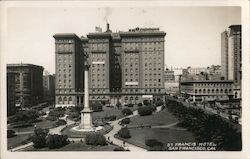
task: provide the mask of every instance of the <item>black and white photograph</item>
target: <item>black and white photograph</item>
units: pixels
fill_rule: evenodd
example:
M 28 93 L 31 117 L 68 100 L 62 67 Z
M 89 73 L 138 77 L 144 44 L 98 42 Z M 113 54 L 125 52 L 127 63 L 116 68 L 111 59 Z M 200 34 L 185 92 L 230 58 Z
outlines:
M 129 156 L 136 158 L 132 153 L 141 154 L 146 158 L 159 157 L 163 158 L 169 155 L 175 158 L 181 153 L 190 154 L 183 158 L 192 158 L 191 154 L 199 154 L 201 158 L 235 158 L 244 159 L 249 157 L 249 75 L 249 45 L 249 24 L 248 13 L 249 1 L 235 1 L 231 4 L 226 0 L 219 3 L 202 3 L 196 1 L 192 3 L 168 3 L 160 1 L 153 2 L 149 1 L 119 1 L 115 2 L 105 1 L 84 2 L 69 1 L 25 2 L 5 1 L 1 6 L 1 95 L 1 158 L 23 158 L 34 155 L 39 158 L 54 158 L 61 155 L 63 159 L 68 155 L 72 158 L 75 152 L 77 158 L 84 158 L 85 153 L 92 158 L 102 157 L 108 151 L 112 158 L 123 157 L 118 151 L 122 151 Z M 47 153 L 56 153 L 51 156 Z

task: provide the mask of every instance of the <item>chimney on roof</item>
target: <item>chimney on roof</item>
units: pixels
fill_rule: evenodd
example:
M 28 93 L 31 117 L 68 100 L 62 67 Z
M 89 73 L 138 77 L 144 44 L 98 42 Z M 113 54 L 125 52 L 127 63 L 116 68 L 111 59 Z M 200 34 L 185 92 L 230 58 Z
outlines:
M 109 23 L 107 23 L 107 28 L 106 32 L 112 32 L 110 29 Z

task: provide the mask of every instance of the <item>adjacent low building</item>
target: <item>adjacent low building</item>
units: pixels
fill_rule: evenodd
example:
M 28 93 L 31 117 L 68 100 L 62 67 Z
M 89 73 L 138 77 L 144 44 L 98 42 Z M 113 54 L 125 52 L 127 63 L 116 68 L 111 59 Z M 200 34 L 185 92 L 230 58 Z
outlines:
M 7 115 L 9 116 L 14 114 L 16 110 L 15 101 L 16 103 L 16 92 L 15 90 L 16 86 L 15 82 L 16 80 L 15 76 L 16 78 L 16 73 L 12 72 L 7 72 Z
M 30 107 L 35 105 L 43 101 L 43 68 L 44 67 L 30 64 L 24 64 L 20 63 L 22 64 L 7 64 L 7 71 L 8 85 L 11 86 L 15 85 L 15 106 L 24 108 L 25 107 Z M 10 99 L 14 94 L 9 95 L 11 94 L 8 93 L 8 97 L 6 98 Z M 14 74 L 14 76 L 11 80 L 10 78 L 10 74 Z M 13 78 L 14 78 L 16 79 L 14 81 Z
M 204 80 L 200 81 L 182 81 L 181 84 L 181 92 L 182 96 L 191 101 L 197 102 L 206 101 L 223 100 L 227 100 L 231 97 L 233 96 L 233 81 L 231 80 Z

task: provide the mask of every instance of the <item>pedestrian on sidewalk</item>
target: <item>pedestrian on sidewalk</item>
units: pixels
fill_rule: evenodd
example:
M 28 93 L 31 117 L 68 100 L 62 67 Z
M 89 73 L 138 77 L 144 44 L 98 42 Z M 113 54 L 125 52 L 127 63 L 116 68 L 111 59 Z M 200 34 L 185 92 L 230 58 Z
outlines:
M 127 142 L 123 141 L 123 147 L 125 147 L 125 143 Z

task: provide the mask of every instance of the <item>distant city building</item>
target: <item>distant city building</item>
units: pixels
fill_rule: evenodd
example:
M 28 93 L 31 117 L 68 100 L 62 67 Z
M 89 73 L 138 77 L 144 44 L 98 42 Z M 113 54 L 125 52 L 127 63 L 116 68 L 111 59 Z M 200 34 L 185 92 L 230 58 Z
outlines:
M 124 32 L 121 31 L 114 33 L 109 29 L 109 24 L 107 24 L 107 30 L 104 32 L 99 31 L 94 33 L 90 33 L 85 37 L 78 38 L 75 34 L 67 35 L 69 34 L 58 34 L 54 35 L 56 43 L 56 106 L 66 106 L 83 104 L 83 73 L 85 60 L 83 55 L 86 54 L 89 56 L 89 62 L 90 66 L 89 73 L 90 97 L 90 101 L 98 101 L 105 103 L 115 104 L 119 101 L 122 103 L 131 103 L 135 104 L 141 102 L 145 99 L 154 99 L 161 98 L 164 93 L 164 42 L 166 33 L 158 29 L 160 28 L 137 28 Z M 71 85 L 67 84 L 68 80 L 76 82 L 80 82 L 77 86 L 72 83 Z M 58 48 L 62 48 L 59 52 Z M 58 62 L 60 58 L 62 62 Z M 68 68 L 69 65 L 73 67 Z M 71 50 L 67 49 L 68 46 Z M 65 58 L 68 60 L 63 60 Z M 77 74 L 73 72 L 78 72 Z
M 187 73 L 190 74 L 195 75 L 203 73 L 208 73 L 208 71 L 207 67 L 188 67 L 187 69 Z
M 193 67 L 194 68 L 188 67 L 187 69 L 183 69 L 182 76 L 182 81 L 186 81 L 201 80 L 221 80 L 221 66 L 217 65 L 212 65 L 208 67 L 203 67 L 199 68 Z
M 173 70 L 166 69 L 164 72 L 165 83 L 166 82 L 171 82 L 175 81 L 175 77 L 174 72 Z
M 182 96 L 190 100 L 190 101 L 194 101 L 198 102 L 203 101 L 224 100 L 228 100 L 231 97 L 233 97 L 233 81 L 231 80 L 214 80 L 216 81 L 208 80 L 203 80 L 201 81 L 182 81 L 181 84 L 181 92 Z
M 16 110 L 16 89 L 15 91 L 16 87 L 15 82 L 16 81 L 15 76 L 16 78 L 16 73 L 11 72 L 7 72 L 7 115 L 9 116 L 14 114 Z
M 173 95 L 177 95 L 179 92 L 179 82 L 177 81 L 168 81 L 170 82 L 165 82 L 165 90 L 167 94 Z
M 241 67 L 242 63 L 241 46 L 241 25 L 230 25 L 228 29 L 221 34 L 221 60 L 222 70 L 222 74 L 225 79 L 232 80 L 234 81 L 234 95 L 238 97 L 239 99 L 241 96 L 241 86 L 242 72 Z
M 221 67 L 220 65 L 213 65 L 209 67 L 208 68 L 208 73 L 209 71 L 208 75 L 208 79 L 211 80 L 218 80 L 225 79 L 224 77 L 223 79 Z
M 7 75 L 13 73 L 15 74 L 15 84 L 9 83 L 9 85 L 15 85 L 15 106 L 24 108 L 25 107 L 30 107 L 35 105 L 43 101 L 43 68 L 44 67 L 35 65 L 29 64 L 24 64 L 20 63 L 22 64 L 7 64 Z M 9 80 L 9 82 L 13 82 L 13 80 Z
M 52 75 L 47 72 L 46 71 L 43 77 L 43 85 L 44 97 L 44 101 L 50 102 L 54 102 L 55 98 L 54 100 L 55 92 L 55 75 Z

